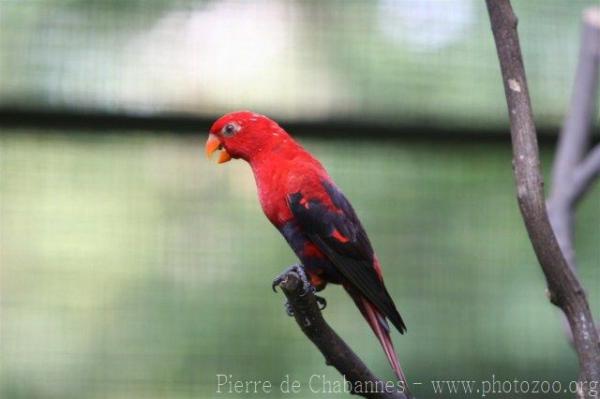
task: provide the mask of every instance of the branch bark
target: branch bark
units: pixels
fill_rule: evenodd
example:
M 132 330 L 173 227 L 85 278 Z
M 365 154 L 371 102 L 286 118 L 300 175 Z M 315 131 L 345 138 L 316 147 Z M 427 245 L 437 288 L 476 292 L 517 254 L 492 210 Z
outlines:
M 397 385 L 390 381 L 382 381 L 374 375 L 361 360 L 327 323 L 322 316 L 315 298 L 312 292 L 305 293 L 305 288 L 301 279 L 295 271 L 289 271 L 279 285 L 286 296 L 294 313 L 294 317 L 299 327 L 321 352 L 325 358 L 326 364 L 335 367 L 344 377 L 348 383 L 352 393 L 371 399 L 409 399 L 411 395 L 399 391 Z
M 600 348 L 598 336 L 584 291 L 562 252 L 550 222 L 546 209 L 540 165 L 536 133 L 517 31 L 517 20 L 509 0 L 486 0 L 487 6 L 500 64 L 509 114 L 513 152 L 513 165 L 519 206 L 532 245 L 547 282 L 549 297 L 552 303 L 561 308 L 567 319 L 571 329 L 580 367 L 580 397 L 593 397 L 589 385 L 593 381 L 597 384 L 600 379 Z

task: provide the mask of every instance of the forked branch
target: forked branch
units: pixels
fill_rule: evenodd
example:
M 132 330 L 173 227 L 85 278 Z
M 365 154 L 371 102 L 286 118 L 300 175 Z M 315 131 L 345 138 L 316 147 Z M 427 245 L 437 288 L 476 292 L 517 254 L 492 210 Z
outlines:
M 591 7 L 584 12 L 579 58 L 568 113 L 560 135 L 552 172 L 552 188 L 548 203 L 550 218 L 560 245 L 570 266 L 575 269 L 576 265 L 573 243 L 575 210 L 579 201 L 589 190 L 600 173 L 600 145 L 589 152 L 592 135 L 592 130 L 597 108 L 596 104 L 598 92 L 600 57 L 600 7 Z
M 600 349 L 598 336 L 584 290 L 562 252 L 550 222 L 546 209 L 538 150 L 537 138 L 517 31 L 517 19 L 513 11 L 509 0 L 486 0 L 501 69 L 509 115 L 513 150 L 513 164 L 519 207 L 537 258 L 546 278 L 550 300 L 563 311 L 572 331 L 574 344 L 578 356 L 580 368 L 580 397 L 592 397 L 589 387 L 592 380 L 596 385 L 600 379 Z

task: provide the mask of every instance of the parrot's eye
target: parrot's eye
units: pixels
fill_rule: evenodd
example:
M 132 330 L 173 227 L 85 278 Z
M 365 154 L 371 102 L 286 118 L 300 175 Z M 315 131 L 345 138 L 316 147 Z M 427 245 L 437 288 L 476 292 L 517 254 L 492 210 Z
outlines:
M 240 126 L 234 123 L 229 123 L 223 127 L 222 131 L 223 135 L 228 136 L 232 136 L 239 131 L 240 127 Z

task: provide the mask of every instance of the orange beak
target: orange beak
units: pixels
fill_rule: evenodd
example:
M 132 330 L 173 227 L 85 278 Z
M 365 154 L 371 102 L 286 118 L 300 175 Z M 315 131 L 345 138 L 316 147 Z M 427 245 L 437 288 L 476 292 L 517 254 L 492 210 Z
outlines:
M 209 136 L 205 146 L 205 151 L 207 158 L 210 158 L 213 153 L 220 149 L 221 151 L 220 155 L 217 161 L 218 164 L 227 162 L 231 159 L 231 155 L 226 151 L 218 137 L 213 134 L 209 134 Z

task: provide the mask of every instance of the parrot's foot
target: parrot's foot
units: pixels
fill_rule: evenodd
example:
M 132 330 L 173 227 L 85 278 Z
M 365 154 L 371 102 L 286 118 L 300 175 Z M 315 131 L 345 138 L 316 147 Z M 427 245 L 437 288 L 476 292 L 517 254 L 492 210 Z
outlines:
M 298 264 L 294 264 L 288 268 L 274 279 L 272 283 L 272 288 L 275 293 L 276 291 L 276 287 L 286 280 L 287 276 L 290 272 L 294 272 L 298 275 L 302 282 L 303 286 L 303 291 L 302 296 L 310 292 L 315 292 L 315 289 L 309 281 L 302 265 Z
M 324 310 L 327 306 L 327 302 L 325 298 L 320 296 L 315 295 L 315 298 L 319 308 L 319 310 Z
M 301 296 L 311 293 L 315 292 L 315 289 L 309 281 L 302 265 L 298 264 L 294 264 L 288 268 L 273 280 L 272 284 L 272 288 L 275 293 L 276 291 L 276 287 L 286 280 L 289 273 L 292 272 L 296 273 L 299 277 L 302 283 L 302 292 Z M 294 312 L 292 307 L 288 300 L 285 301 L 284 308 L 288 316 L 294 316 Z M 316 296 L 316 299 L 320 309 L 324 309 L 326 305 L 325 299 L 320 297 Z

